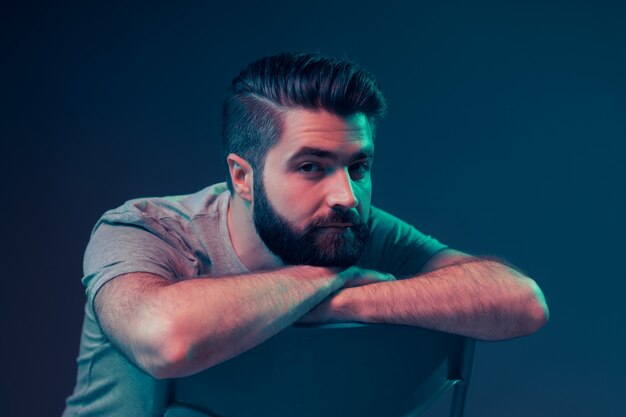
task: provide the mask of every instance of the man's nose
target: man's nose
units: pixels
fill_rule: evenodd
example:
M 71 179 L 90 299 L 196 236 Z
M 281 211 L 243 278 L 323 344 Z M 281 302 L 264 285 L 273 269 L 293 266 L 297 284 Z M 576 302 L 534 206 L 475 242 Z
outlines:
M 332 173 L 329 186 L 330 188 L 327 197 L 327 203 L 330 208 L 338 208 L 348 210 L 356 207 L 359 203 L 355 195 L 350 175 L 347 168 L 345 169 L 338 169 Z

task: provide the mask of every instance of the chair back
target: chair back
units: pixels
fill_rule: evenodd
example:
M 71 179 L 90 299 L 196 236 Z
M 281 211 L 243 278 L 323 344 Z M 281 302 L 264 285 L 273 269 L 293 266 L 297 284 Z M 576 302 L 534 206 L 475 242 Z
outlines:
M 445 391 L 456 385 L 451 412 L 452 417 L 462 417 L 467 386 L 470 377 L 473 358 L 474 341 L 461 336 L 408 326 L 352 323 L 314 325 L 293 325 L 252 349 L 236 357 L 194 375 L 170 381 L 168 406 L 164 417 L 412 417 L 420 415 Z

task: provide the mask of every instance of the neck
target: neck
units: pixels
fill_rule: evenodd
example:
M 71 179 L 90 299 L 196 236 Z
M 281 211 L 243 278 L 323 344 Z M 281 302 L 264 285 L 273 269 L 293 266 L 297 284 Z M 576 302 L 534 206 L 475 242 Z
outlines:
M 237 255 L 242 262 L 250 271 L 254 271 L 276 269 L 285 265 L 282 260 L 271 252 L 257 234 L 253 219 L 251 204 L 235 194 L 231 195 L 228 210 L 228 228 L 232 245 Z

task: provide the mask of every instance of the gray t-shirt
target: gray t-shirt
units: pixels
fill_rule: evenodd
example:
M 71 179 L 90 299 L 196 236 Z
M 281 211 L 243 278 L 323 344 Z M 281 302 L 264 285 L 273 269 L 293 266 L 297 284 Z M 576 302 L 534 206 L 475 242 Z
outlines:
M 73 394 L 69 397 L 63 417 L 82 416 L 160 416 L 166 399 L 167 381 L 154 379 L 131 363 L 113 346 L 98 324 L 93 308 L 94 297 L 103 284 L 120 275 L 133 272 L 147 272 L 159 275 L 174 282 L 194 277 L 249 273 L 234 251 L 228 231 L 227 216 L 230 193 L 225 183 L 218 183 L 193 194 L 173 197 L 136 199 L 105 213 L 95 226 L 85 254 L 83 283 L 86 287 L 87 300 L 79 353 L 77 382 Z M 371 234 L 357 266 L 385 272 L 401 277 L 417 274 L 426 261 L 445 246 L 406 223 L 373 206 L 370 214 Z

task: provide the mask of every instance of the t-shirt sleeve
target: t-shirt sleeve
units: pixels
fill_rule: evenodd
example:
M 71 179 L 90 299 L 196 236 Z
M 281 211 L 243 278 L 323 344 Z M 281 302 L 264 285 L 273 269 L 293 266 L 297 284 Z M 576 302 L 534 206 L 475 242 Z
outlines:
M 144 228 L 133 225 L 100 222 L 95 228 L 86 249 L 83 264 L 84 277 L 82 281 L 85 286 L 89 306 L 93 308 L 93 303 L 96 293 L 106 282 L 120 275 L 136 272 L 145 272 L 155 274 L 171 280 L 176 280 L 185 274 L 184 269 L 185 260 L 183 255 L 168 243 Z
M 419 273 L 425 263 L 437 252 L 447 247 L 436 239 L 421 232 L 411 225 L 380 209 L 372 207 L 370 219 L 370 237 L 358 265 L 362 267 L 392 274 L 398 278 L 408 277 Z

